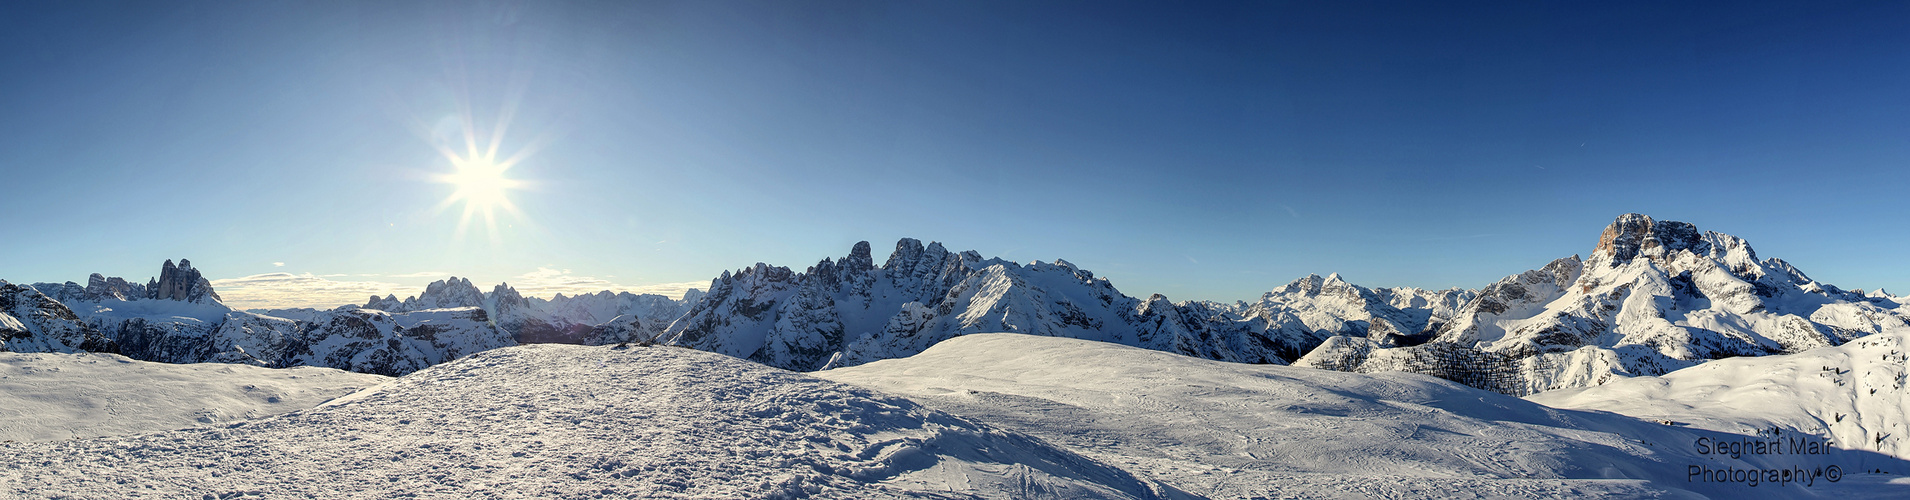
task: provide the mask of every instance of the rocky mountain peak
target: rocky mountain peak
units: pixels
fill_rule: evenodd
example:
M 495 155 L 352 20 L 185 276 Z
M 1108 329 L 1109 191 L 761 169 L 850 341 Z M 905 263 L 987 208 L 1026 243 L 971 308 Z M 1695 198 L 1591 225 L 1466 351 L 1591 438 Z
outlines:
M 855 244 L 847 257 L 841 260 L 840 264 L 846 271 L 854 273 L 865 273 L 873 269 L 874 265 L 871 253 L 871 245 L 866 241 L 860 241 Z M 897 252 L 902 252 L 899 244 Z
M 1675 221 L 1657 221 L 1646 215 L 1630 213 L 1620 216 L 1604 230 L 1594 251 L 1594 256 L 1603 256 L 1613 268 L 1641 256 L 1653 259 L 1660 259 L 1677 250 L 1686 250 L 1699 254 L 1708 253 L 1708 245 L 1703 236 L 1693 224 Z
M 222 300 L 213 290 L 208 280 L 203 277 L 199 271 L 193 268 L 188 260 L 182 258 L 176 267 L 169 258 L 162 266 L 161 274 L 147 290 L 148 298 L 194 302 L 200 302 L 209 298 L 214 301 Z
M 435 281 L 427 285 L 425 291 L 413 300 L 407 300 L 406 305 L 412 310 L 436 309 L 462 307 L 479 307 L 483 305 L 484 299 L 482 292 L 467 279 L 453 276 L 445 280 Z
M 1573 256 L 1554 260 L 1539 270 L 1541 276 L 1549 276 L 1553 286 L 1563 289 L 1568 287 L 1583 275 L 1583 260 L 1575 253 Z
M 0 352 L 74 352 L 79 351 L 118 352 L 117 344 L 83 321 L 65 305 L 30 286 L 15 285 L 0 279 Z
M 493 288 L 490 296 L 493 303 L 501 307 L 507 304 L 516 305 L 528 304 L 527 300 L 517 291 L 506 283 L 500 283 Z
M 97 300 L 105 298 L 112 298 L 120 300 L 135 300 L 146 298 L 149 292 L 145 286 L 135 283 L 130 283 L 119 277 L 106 277 L 98 273 L 94 273 L 89 276 L 88 283 L 84 290 L 84 296 L 90 300 Z
M 1279 295 L 1295 294 L 1312 295 L 1318 295 L 1326 279 L 1316 274 L 1310 274 L 1274 289 L 1264 295 L 1268 297 Z

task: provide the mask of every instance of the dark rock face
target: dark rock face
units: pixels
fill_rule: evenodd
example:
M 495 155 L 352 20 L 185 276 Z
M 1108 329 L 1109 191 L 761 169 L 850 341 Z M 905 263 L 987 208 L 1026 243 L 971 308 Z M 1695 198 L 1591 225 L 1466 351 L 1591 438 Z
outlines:
M 199 271 L 193 268 L 188 260 L 182 259 L 176 267 L 171 260 L 164 261 L 161 273 L 147 292 L 147 298 L 162 300 L 172 300 L 190 302 L 201 302 L 207 299 L 217 301 L 222 300 L 213 290 L 208 280 L 203 277 Z M 102 287 L 107 286 L 106 280 L 102 280 Z
M 1688 223 L 1673 221 L 1654 221 L 1651 217 L 1640 214 L 1630 213 L 1621 216 L 1604 230 L 1593 253 L 1608 256 L 1610 265 L 1615 267 L 1642 255 L 1648 258 L 1662 258 L 1668 254 L 1681 250 L 1699 254 L 1708 253 L 1708 245 L 1696 227 Z
M 85 296 L 93 300 L 104 298 L 112 298 L 122 300 L 134 300 L 149 296 L 149 292 L 145 286 L 135 283 L 131 283 L 119 277 L 105 277 L 97 272 L 89 276 L 88 284 L 84 289 Z M 209 282 L 205 289 L 210 290 Z

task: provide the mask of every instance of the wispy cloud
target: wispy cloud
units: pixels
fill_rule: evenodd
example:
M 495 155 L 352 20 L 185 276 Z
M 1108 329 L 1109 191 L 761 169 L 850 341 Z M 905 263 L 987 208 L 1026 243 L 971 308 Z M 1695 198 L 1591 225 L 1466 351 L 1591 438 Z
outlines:
M 226 304 L 235 308 L 246 309 L 307 307 L 326 309 L 348 304 L 362 304 L 371 296 L 394 295 L 401 299 L 419 294 L 425 287 L 380 281 L 345 281 L 329 279 L 351 275 L 341 274 L 317 275 L 309 273 L 294 274 L 280 272 L 217 280 L 211 282 Z M 522 274 L 506 281 L 523 296 L 548 298 L 560 293 L 571 296 L 604 291 L 662 295 L 680 299 L 689 289 L 706 289 L 710 283 L 706 281 L 634 285 L 620 284 L 596 277 L 575 275 L 570 270 L 541 267 L 534 271 Z M 387 278 L 447 278 L 450 273 L 428 272 L 383 276 Z M 494 283 L 475 283 L 482 290 L 488 292 Z
M 285 262 L 273 262 L 272 265 L 276 267 L 281 267 L 285 266 Z
M 708 290 L 711 283 L 707 281 L 694 281 L 690 282 L 669 283 L 632 286 L 628 287 L 623 290 L 634 294 L 651 294 L 667 296 L 673 299 L 681 299 L 690 289 Z
M 1291 217 L 1296 218 L 1300 218 L 1300 216 L 1295 209 L 1287 205 L 1282 204 L 1278 205 L 1285 210 Z
M 269 273 L 236 278 L 210 281 L 227 305 L 241 309 L 309 307 L 318 308 L 330 308 L 342 305 L 363 303 L 371 295 L 393 295 L 404 296 L 418 293 L 423 287 L 401 285 L 396 283 L 365 281 L 336 281 L 312 274 Z
M 658 294 L 678 299 L 691 288 L 703 289 L 708 287 L 709 282 L 703 281 L 641 285 L 625 285 L 594 277 L 574 275 L 570 269 L 552 269 L 545 266 L 513 278 L 507 282 L 523 296 L 550 297 L 559 293 L 574 295 L 603 291 Z
M 402 274 L 383 275 L 383 277 L 396 278 L 437 278 L 442 279 L 451 276 L 452 273 L 437 271 L 425 271 L 423 272 L 418 272 Z M 380 276 L 375 274 L 365 276 Z

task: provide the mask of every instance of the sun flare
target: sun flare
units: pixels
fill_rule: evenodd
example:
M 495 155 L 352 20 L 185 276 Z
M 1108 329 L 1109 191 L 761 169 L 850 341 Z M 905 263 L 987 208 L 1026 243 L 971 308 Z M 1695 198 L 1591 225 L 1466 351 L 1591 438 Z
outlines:
M 494 207 L 511 207 L 507 192 L 517 187 L 518 182 L 505 176 L 505 168 L 489 162 L 479 161 L 457 164 L 455 173 L 444 175 L 443 180 L 456 188 L 450 199 L 453 203 L 462 199 L 468 206 L 474 206 L 481 210 L 490 210 Z
M 473 148 L 468 154 L 460 155 L 447 149 L 442 152 L 450 162 L 453 172 L 433 175 L 433 179 L 437 182 L 448 184 L 453 187 L 453 192 L 436 207 L 439 212 L 461 203 L 463 208 L 457 230 L 460 235 L 464 233 L 473 219 L 481 214 L 486 228 L 494 239 L 497 235 L 497 212 L 502 211 L 516 216 L 520 215 L 516 206 L 510 199 L 510 192 L 522 188 L 525 182 L 508 177 L 506 173 L 516 162 L 517 158 L 499 162 L 494 159 L 494 151 L 478 152 Z

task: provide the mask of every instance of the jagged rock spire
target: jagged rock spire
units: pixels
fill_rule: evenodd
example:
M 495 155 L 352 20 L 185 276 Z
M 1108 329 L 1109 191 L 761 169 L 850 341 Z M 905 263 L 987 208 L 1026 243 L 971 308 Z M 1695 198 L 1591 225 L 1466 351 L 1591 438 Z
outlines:
M 199 302 L 209 299 L 216 301 L 222 300 L 212 288 L 208 280 L 203 277 L 200 272 L 192 267 L 189 260 L 181 259 L 177 266 L 169 259 L 164 262 L 160 276 L 153 280 L 146 291 L 148 299 L 171 300 Z

